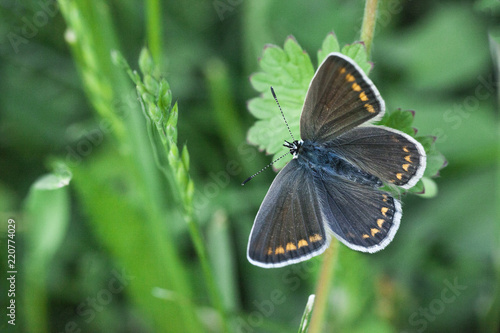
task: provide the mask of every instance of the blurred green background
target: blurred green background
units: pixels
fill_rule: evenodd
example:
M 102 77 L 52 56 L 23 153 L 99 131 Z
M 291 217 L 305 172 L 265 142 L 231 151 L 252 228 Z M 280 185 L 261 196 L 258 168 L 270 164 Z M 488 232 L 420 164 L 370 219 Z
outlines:
M 246 246 L 253 219 L 275 173 L 268 169 L 242 189 L 240 182 L 270 162 L 270 157 L 245 143 L 247 130 L 255 121 L 246 109 L 246 102 L 257 95 L 247 80 L 258 69 L 258 60 L 267 42 L 282 47 L 286 37 L 292 34 L 317 66 L 315 55 L 327 33 L 334 31 L 342 45 L 358 41 L 364 6 L 364 1 L 252 1 L 232 0 L 160 2 L 156 1 L 4 1 L 0 2 L 0 148 L 1 332 L 296 332 L 309 294 L 314 293 L 322 256 L 297 265 L 268 270 L 252 266 L 246 259 Z M 324 323 L 324 332 L 499 332 L 500 308 L 500 240 L 498 186 L 498 66 L 500 58 L 500 1 L 411 1 L 381 0 L 371 59 L 375 65 L 370 75 L 389 107 L 416 110 L 414 125 L 422 135 L 436 135 L 436 146 L 450 162 L 435 180 L 440 190 L 435 198 L 403 197 L 404 215 L 397 236 L 387 249 L 371 256 L 340 247 Z M 163 77 L 168 81 L 179 110 L 177 132 L 180 151 L 185 143 L 189 150 L 189 163 L 183 159 L 194 184 L 193 212 L 182 210 L 171 181 L 155 165 L 145 121 L 134 87 L 123 70 L 111 62 L 110 50 L 119 50 L 135 70 L 142 47 L 148 45 Z M 8 325 L 7 234 L 9 218 L 16 220 L 16 326 Z M 191 240 L 199 233 L 201 243 Z

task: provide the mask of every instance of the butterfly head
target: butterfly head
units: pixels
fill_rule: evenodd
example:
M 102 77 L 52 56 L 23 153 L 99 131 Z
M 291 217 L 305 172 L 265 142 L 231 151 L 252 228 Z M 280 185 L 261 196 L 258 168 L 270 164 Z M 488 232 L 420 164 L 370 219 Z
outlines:
M 299 151 L 302 145 L 303 141 L 301 139 L 300 141 L 296 140 L 292 142 L 289 142 L 285 140 L 285 144 L 284 142 L 283 146 L 289 148 L 290 152 L 293 156 L 293 158 L 297 158 L 299 153 Z

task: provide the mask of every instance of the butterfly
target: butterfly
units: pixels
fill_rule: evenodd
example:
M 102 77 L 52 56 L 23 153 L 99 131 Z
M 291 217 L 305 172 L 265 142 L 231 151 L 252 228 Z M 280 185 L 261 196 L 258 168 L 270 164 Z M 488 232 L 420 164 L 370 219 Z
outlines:
M 325 251 L 330 243 L 332 235 L 348 247 L 357 251 L 372 253 L 382 250 L 391 242 L 399 226 L 402 215 L 401 202 L 390 193 L 381 189 L 384 184 L 408 189 L 414 186 L 423 175 L 426 165 L 426 154 L 421 144 L 411 136 L 395 129 L 372 125 L 374 121 L 381 119 L 385 111 L 385 103 L 376 87 L 352 59 L 340 53 L 330 53 L 320 65 L 308 88 L 300 119 L 300 130 L 301 140 L 284 141 L 293 158 L 278 174 L 272 183 L 257 213 L 249 239 L 247 258 L 252 264 L 267 268 L 284 266 L 306 260 Z

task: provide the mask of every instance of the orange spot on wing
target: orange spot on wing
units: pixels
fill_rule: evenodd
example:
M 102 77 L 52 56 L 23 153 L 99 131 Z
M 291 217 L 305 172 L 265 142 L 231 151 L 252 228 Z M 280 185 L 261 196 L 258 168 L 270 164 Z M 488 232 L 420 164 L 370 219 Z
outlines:
M 361 100 L 362 101 L 368 101 L 368 98 L 364 92 L 361 92 L 359 95 L 359 97 Z
M 402 167 L 405 171 L 408 171 L 408 169 L 410 165 L 411 164 L 403 164 Z
M 276 248 L 275 253 L 276 254 L 284 254 L 285 252 L 284 248 L 281 246 L 280 246 Z
M 406 155 L 404 159 L 410 163 L 412 163 L 411 158 L 410 154 L 409 156 L 408 154 L 407 157 Z
M 403 148 L 403 152 L 404 150 L 407 154 L 409 151 L 408 149 L 405 145 Z
M 286 251 L 296 250 L 297 248 L 292 242 L 288 242 L 290 243 L 287 243 L 286 247 Z
M 322 240 L 322 239 L 321 235 L 317 234 L 313 234 L 315 235 L 309 236 L 310 243 L 311 242 L 316 242 Z
M 304 239 L 302 239 L 298 241 L 298 248 L 305 247 L 303 246 L 308 246 L 308 242 Z
M 367 234 L 363 234 L 362 237 L 365 239 L 371 237 Z
M 348 82 L 352 82 L 355 81 L 355 77 L 353 75 L 349 74 L 346 75 L 346 79 Z
M 401 180 L 402 178 L 402 173 L 397 173 L 396 175 L 397 179 Z
M 374 107 L 370 104 L 364 104 L 364 106 L 367 110 L 367 111 L 371 113 L 375 113 L 375 111 Z
M 378 224 L 379 228 L 382 228 L 382 226 L 385 221 L 384 219 L 377 219 L 377 226 Z
M 272 255 L 273 253 L 273 251 L 271 247 L 269 247 L 268 250 L 267 255 Z
M 381 211 L 384 216 L 386 216 L 386 212 L 390 209 L 387 207 L 383 207 L 382 206 Z
M 371 235 L 374 236 L 376 236 L 374 235 L 378 233 L 381 231 L 375 228 L 371 228 Z
M 343 74 L 347 71 L 346 70 L 343 66 L 340 70 L 340 73 Z
M 356 91 L 361 91 L 361 87 L 356 83 L 353 83 L 352 85 L 352 89 Z

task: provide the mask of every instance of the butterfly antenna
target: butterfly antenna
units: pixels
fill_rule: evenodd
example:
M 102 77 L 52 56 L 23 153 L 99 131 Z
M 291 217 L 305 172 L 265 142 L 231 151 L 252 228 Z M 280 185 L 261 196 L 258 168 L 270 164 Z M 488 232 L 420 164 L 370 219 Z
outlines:
M 272 85 L 270 88 L 273 96 L 279 108 L 285 123 L 291 136 L 293 140 L 294 141 L 295 141 L 294 137 L 292 133 L 285 117 L 281 107 L 279 103 L 273 88 Z
M 289 154 L 291 153 L 289 152 L 286 153 L 273 161 L 262 169 L 253 175 L 251 176 L 241 183 L 242 187 L 243 186 L 252 179 L 266 169 L 272 165 L 276 162 L 278 161 Z

